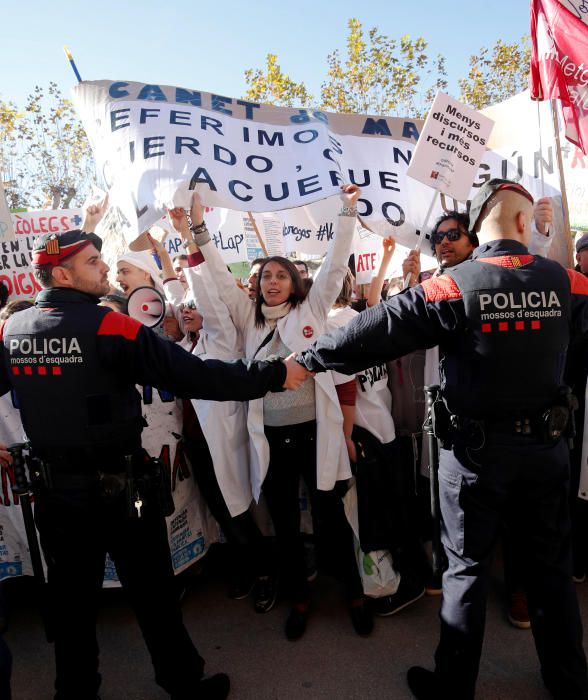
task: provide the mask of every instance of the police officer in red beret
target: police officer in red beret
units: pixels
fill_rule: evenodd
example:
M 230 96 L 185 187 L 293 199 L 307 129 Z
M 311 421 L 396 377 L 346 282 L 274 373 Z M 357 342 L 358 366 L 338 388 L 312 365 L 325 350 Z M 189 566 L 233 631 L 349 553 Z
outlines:
M 33 255 L 34 274 L 42 287 L 34 307 L 9 318 L 1 328 L 3 357 L 0 366 L 0 392 L 16 390 L 24 426 L 35 456 L 43 461 L 47 475 L 36 492 L 36 519 L 47 564 L 50 607 L 55 619 L 56 700 L 96 700 L 100 682 L 95 626 L 96 595 L 103 582 L 105 554 L 110 553 L 123 587 L 127 590 L 152 659 L 156 681 L 175 700 L 227 697 L 229 690 L 229 677 L 221 673 L 203 679 L 204 663 L 184 627 L 173 574 L 164 516 L 170 514 L 169 498 L 165 498 L 166 475 L 141 452 L 142 423 L 139 396 L 134 385 L 148 383 L 180 397 L 219 400 L 247 400 L 263 396 L 267 391 L 298 387 L 308 373 L 298 366 L 288 373 L 283 362 L 233 363 L 201 360 L 157 336 L 139 322 L 97 304 L 100 296 L 108 292 L 108 267 L 100 257 L 101 241 L 96 234 L 73 230 L 60 235 L 50 234 L 35 239 Z
M 449 562 L 443 581 L 440 640 L 435 657 L 435 671 L 413 666 L 408 673 L 408 684 L 417 698 L 474 699 L 482 645 L 491 552 L 505 520 L 526 545 L 521 553 L 531 622 L 543 679 L 554 698 L 588 699 L 588 685 L 580 616 L 572 578 L 568 493 L 569 475 L 569 421 L 572 405 L 562 380 L 569 337 L 588 334 L 588 280 L 583 275 L 528 252 L 534 198 L 518 183 L 495 179 L 484 184 L 472 202 L 469 225 L 480 241 L 471 258 L 371 309 L 335 333 L 324 336 L 298 358 L 313 373 L 332 369 L 351 374 L 419 348 L 441 346 L 441 400 L 436 407 L 436 435 L 442 440 L 439 473 L 443 542 Z

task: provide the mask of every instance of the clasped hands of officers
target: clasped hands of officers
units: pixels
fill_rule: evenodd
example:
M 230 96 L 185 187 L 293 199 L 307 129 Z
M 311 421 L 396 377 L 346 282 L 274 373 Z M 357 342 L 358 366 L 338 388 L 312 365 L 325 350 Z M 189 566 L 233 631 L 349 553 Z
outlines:
M 283 385 L 283 389 L 293 390 L 297 389 L 308 379 L 314 376 L 314 373 L 309 371 L 295 359 L 297 354 L 293 353 L 283 360 L 287 371 L 286 379 Z

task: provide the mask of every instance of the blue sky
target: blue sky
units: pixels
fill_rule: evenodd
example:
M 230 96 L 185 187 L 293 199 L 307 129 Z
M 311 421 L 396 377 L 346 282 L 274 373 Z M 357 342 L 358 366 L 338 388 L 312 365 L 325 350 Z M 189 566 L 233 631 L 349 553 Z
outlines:
M 40 0 L 21 0 L 4 6 L 0 48 L 0 98 L 22 104 L 35 84 L 45 85 L 53 79 L 67 95 L 76 81 L 61 47 L 69 45 L 83 79 L 112 79 L 176 85 L 240 98 L 245 91 L 244 69 L 264 66 L 266 53 L 277 53 L 282 67 L 294 80 L 304 81 L 312 94 L 318 95 L 326 69 L 326 55 L 335 48 L 344 48 L 349 17 L 358 17 L 366 29 L 377 26 L 380 31 L 396 39 L 405 34 L 427 38 L 431 54 L 445 54 L 450 81 L 449 92 L 458 96 L 457 80 L 467 74 L 469 56 L 499 39 L 514 41 L 529 31 L 529 3 L 525 0 L 495 0 L 491 3 L 426 0 L 375 0 L 363 2 L 311 0 L 287 1 L 252 0 L 248 3 L 235 0 L 146 0 L 142 2 L 111 0 L 45 2 Z

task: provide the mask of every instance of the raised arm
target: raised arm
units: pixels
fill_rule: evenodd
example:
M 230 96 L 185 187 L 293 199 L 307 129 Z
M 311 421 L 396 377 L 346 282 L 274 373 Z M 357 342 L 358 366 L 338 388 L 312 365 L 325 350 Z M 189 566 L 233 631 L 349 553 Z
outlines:
M 214 280 L 210 273 L 210 269 L 198 247 L 191 236 L 186 212 L 182 209 L 173 209 L 168 212 L 174 226 L 184 240 L 185 248 L 188 254 L 188 266 L 184 270 L 191 294 L 203 318 L 203 329 L 206 339 L 206 352 L 219 359 L 234 359 L 242 356 L 242 343 L 236 328 L 230 316 L 227 306 L 221 300 Z
M 325 318 L 331 309 L 340 292 L 342 283 L 348 268 L 348 262 L 351 251 L 355 229 L 357 213 L 356 205 L 361 192 L 359 187 L 355 185 L 343 185 L 341 194 L 342 206 L 338 219 L 336 236 L 330 245 L 325 259 L 310 291 L 306 300 L 315 316 Z
M 88 206 L 85 211 L 84 220 L 82 224 L 81 230 L 87 233 L 95 232 L 96 227 L 100 222 L 104 216 L 108 208 L 108 192 L 102 200 Z
M 192 225 L 190 229 L 192 239 L 198 246 L 209 268 L 209 279 L 215 286 L 222 301 L 228 309 L 230 316 L 238 331 L 243 334 L 250 325 L 254 310 L 254 306 L 246 294 L 238 288 L 233 277 L 211 239 L 204 221 L 204 210 L 198 194 L 194 192 L 192 196 L 191 217 Z
M 148 232 L 146 232 L 147 238 L 152 245 L 151 253 L 159 258 L 161 264 L 162 272 L 164 293 L 168 302 L 176 309 L 183 300 L 184 294 L 184 289 L 181 283 L 177 278 L 174 270 L 171 258 L 162 241 L 159 241 Z
M 378 270 L 371 282 L 367 299 L 367 306 L 370 307 L 377 305 L 381 300 L 381 294 L 387 269 L 394 252 L 396 243 L 393 237 L 383 238 L 382 245 L 382 256 Z
M 540 199 L 535 203 L 533 220 L 532 225 L 532 237 L 529 246 L 530 253 L 541 255 L 547 257 L 554 238 L 553 233 L 551 230 L 553 218 L 553 207 L 551 198 L 545 197 Z
M 419 277 L 421 270 L 420 255 L 420 251 L 413 249 L 408 254 L 402 265 L 403 280 L 409 275 L 410 275 L 408 286 L 413 287 L 418 284 Z

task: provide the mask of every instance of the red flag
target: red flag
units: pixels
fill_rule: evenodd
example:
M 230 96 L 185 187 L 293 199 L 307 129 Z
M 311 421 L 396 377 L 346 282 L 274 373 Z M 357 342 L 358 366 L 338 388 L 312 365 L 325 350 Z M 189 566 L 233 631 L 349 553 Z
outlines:
M 566 127 L 566 137 L 581 148 L 584 153 L 588 155 L 588 24 L 583 21 L 582 9 L 576 0 L 564 0 L 565 6 L 558 0 L 531 0 L 531 27 L 532 53 L 530 71 L 530 86 L 532 99 L 561 99 Z

